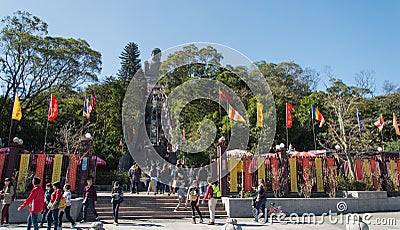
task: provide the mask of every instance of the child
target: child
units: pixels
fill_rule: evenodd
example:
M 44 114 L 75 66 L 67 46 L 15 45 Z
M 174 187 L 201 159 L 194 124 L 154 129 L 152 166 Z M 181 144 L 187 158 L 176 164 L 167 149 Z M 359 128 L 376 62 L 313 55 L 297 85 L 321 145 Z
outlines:
M 66 206 L 64 210 L 60 210 L 59 217 L 59 226 L 61 229 L 62 225 L 62 221 L 64 213 L 65 211 L 66 217 L 71 224 L 71 228 L 75 228 L 76 224 L 70 214 L 71 206 L 71 195 L 70 188 L 71 188 L 69 184 L 65 184 L 63 188 L 64 192 L 63 195 L 66 201 L 67 206 Z
M 178 209 L 182 203 L 185 203 L 185 210 L 184 208 L 185 212 L 187 210 L 186 195 L 187 192 L 185 186 L 186 186 L 185 181 L 182 181 L 181 185 L 178 190 L 177 192 L 178 194 L 178 204 L 174 210 L 174 212 L 178 211 Z
M 120 204 L 122 203 L 123 197 L 123 192 L 118 181 L 114 181 L 114 186 L 111 192 L 111 199 L 112 207 L 113 211 L 114 225 L 118 226 L 118 215 Z
M 46 218 L 49 212 L 49 209 L 46 207 L 48 206 L 50 201 L 51 195 L 53 192 L 54 191 L 51 184 L 49 183 L 47 183 L 46 186 L 46 190 L 44 195 L 45 205 L 44 209 L 42 213 L 42 219 L 39 227 L 42 228 L 45 221 L 46 220 L 47 222 L 47 219 Z
M 196 210 L 200 218 L 200 223 L 203 223 L 203 220 L 202 215 L 199 208 L 200 202 L 200 189 L 198 184 L 196 180 L 195 179 L 192 183 L 192 186 L 189 187 L 187 197 L 186 203 L 190 202 L 192 212 L 192 216 L 193 224 L 196 224 L 195 212 Z

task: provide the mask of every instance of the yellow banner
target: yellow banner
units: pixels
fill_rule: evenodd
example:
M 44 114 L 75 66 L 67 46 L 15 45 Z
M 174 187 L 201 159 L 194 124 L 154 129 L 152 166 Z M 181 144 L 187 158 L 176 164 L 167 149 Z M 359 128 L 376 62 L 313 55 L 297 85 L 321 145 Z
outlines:
M 264 157 L 261 157 L 257 158 L 258 174 L 258 179 L 263 179 L 265 182 L 265 168 L 264 159 L 265 161 Z
M 242 168 L 243 164 L 242 160 L 239 160 L 237 166 L 236 165 L 237 171 L 238 172 L 242 172 Z
M 396 165 L 394 160 L 390 160 L 390 164 L 391 178 L 394 185 L 394 188 L 396 192 L 399 190 L 398 187 L 398 183 L 396 171 Z
M 315 161 L 316 172 L 317 186 L 317 192 L 324 192 L 323 179 L 322 161 L 322 158 L 316 158 Z
M 258 127 L 262 127 L 263 125 L 263 104 L 259 103 L 257 103 L 257 125 Z
M 230 158 L 229 160 L 229 164 L 230 180 L 230 192 L 238 192 L 237 185 L 237 168 L 236 166 L 238 162 L 238 160 L 234 158 Z
M 12 119 L 20 121 L 22 117 L 22 112 L 20 103 L 17 93 L 15 96 L 15 99 L 13 108 Z
M 364 173 L 365 178 L 364 176 L 365 180 L 366 179 L 368 178 L 371 183 L 371 179 L 370 179 L 371 177 L 370 164 L 368 159 L 364 159 L 363 163 Z
M 25 187 L 28 174 L 28 172 L 30 156 L 29 154 L 21 154 L 20 160 L 20 164 L 18 176 L 17 188 L 17 192 L 25 192 Z
M 53 171 L 52 176 L 52 183 L 59 181 L 60 181 L 61 175 L 61 171 L 63 155 L 61 154 L 56 154 L 54 157 Z
M 297 181 L 297 171 L 296 162 L 296 158 L 289 158 L 290 172 L 291 191 L 292 192 L 298 192 Z

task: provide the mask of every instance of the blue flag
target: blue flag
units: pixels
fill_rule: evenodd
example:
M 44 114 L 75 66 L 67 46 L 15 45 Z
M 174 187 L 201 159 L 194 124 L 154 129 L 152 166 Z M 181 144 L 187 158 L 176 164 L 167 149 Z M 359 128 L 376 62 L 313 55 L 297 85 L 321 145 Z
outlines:
M 357 108 L 356 110 L 356 114 L 358 125 L 360 132 L 362 132 L 362 133 L 366 131 L 364 130 L 362 125 L 360 113 L 359 112 Z

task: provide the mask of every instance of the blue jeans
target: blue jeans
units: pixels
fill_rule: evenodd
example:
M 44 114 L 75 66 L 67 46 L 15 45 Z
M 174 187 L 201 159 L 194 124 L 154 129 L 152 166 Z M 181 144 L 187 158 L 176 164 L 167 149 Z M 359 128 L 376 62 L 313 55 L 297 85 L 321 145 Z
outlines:
M 266 200 L 265 198 L 261 198 L 259 202 L 257 202 L 255 206 L 256 210 L 256 215 L 255 220 L 258 221 L 258 217 L 260 213 L 259 214 L 260 208 L 263 214 L 264 214 L 264 218 L 267 219 L 267 217 L 265 211 L 266 204 Z
M 58 223 L 58 217 L 59 209 L 52 209 L 54 210 L 50 210 L 47 215 L 47 226 L 48 224 L 47 229 L 50 230 L 51 228 L 53 222 L 54 224 L 54 229 L 57 229 Z
M 151 177 L 151 180 L 148 186 L 147 192 L 149 193 L 151 190 L 152 183 L 154 183 L 154 194 L 158 193 L 157 192 L 157 177 Z
M 38 220 L 38 213 L 31 213 L 28 215 L 27 222 L 27 230 L 30 230 L 33 224 L 33 226 L 34 230 L 39 230 L 38 223 L 37 218 Z
M 83 220 L 86 221 L 87 219 L 87 211 L 89 207 L 93 213 L 94 214 L 96 218 L 98 218 L 98 214 L 95 208 L 94 201 L 94 199 L 92 198 L 87 198 L 86 202 L 83 205 Z

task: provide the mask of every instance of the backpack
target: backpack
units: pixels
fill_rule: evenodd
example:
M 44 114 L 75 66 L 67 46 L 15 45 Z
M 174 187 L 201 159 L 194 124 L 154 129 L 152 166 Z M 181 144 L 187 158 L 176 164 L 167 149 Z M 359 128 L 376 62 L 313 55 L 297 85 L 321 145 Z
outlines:
M 198 192 L 197 194 L 196 188 L 195 190 L 194 188 L 190 190 L 189 195 L 189 200 L 192 201 L 196 201 L 198 197 Z
M 61 198 L 59 202 L 58 203 L 58 209 L 64 209 L 67 205 L 66 200 L 64 196 L 61 196 Z
M 213 198 L 220 198 L 221 196 L 221 192 L 218 186 L 219 185 L 213 184 L 212 183 L 213 193 Z

